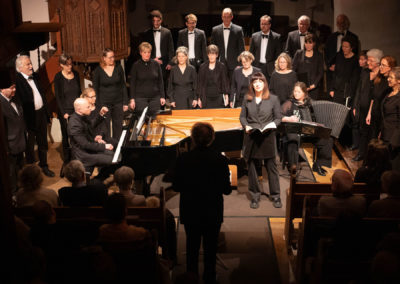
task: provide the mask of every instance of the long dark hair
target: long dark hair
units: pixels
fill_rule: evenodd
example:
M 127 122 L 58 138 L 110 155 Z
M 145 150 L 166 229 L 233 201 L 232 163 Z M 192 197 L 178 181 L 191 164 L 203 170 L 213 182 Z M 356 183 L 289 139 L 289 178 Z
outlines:
M 247 94 L 247 99 L 248 101 L 252 101 L 255 96 L 256 96 L 255 93 L 253 85 L 253 82 L 257 80 L 260 80 L 264 82 L 264 87 L 262 97 L 263 100 L 265 100 L 269 99 L 270 95 L 267 81 L 264 75 L 260 72 L 257 72 L 253 74 L 250 80 L 249 86 L 249 90 Z
M 311 102 L 311 100 L 309 96 L 308 97 L 308 92 L 306 84 L 303 82 L 300 81 L 296 82 L 293 88 L 292 95 L 291 93 L 290 99 L 293 103 L 297 102 L 297 101 L 294 96 L 294 89 L 297 87 L 299 87 L 305 95 L 304 100 L 304 105 L 309 105 Z

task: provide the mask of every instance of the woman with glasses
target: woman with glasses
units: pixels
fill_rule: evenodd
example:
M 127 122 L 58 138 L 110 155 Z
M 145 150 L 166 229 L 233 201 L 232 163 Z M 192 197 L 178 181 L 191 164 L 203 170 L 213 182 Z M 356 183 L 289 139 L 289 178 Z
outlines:
M 278 57 L 275 62 L 275 69 L 271 76 L 270 81 L 269 87 L 271 92 L 277 95 L 280 101 L 281 105 L 289 99 L 291 95 L 294 86 L 297 81 L 297 77 L 296 73 L 292 69 L 292 61 L 290 57 L 287 53 L 281 53 Z
M 58 107 L 58 118 L 59 118 L 62 136 L 63 156 L 63 165 L 61 169 L 60 176 L 63 177 L 63 167 L 70 161 L 71 157 L 69 141 L 68 142 L 67 122 L 69 117 L 74 111 L 74 106 L 73 106 L 75 99 L 79 97 L 81 92 L 80 78 L 78 72 L 74 71 L 72 67 L 72 57 L 63 53 L 59 58 L 59 63 L 62 70 L 56 74 L 54 80 L 54 87 L 55 95 Z

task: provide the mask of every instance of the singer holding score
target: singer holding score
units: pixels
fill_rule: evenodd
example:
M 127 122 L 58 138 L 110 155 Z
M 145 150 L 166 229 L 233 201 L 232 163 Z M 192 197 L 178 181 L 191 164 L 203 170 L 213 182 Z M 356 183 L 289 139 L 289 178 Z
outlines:
M 248 166 L 249 192 L 251 196 L 250 208 L 258 209 L 262 190 L 257 174 L 256 165 L 263 161 L 268 174 L 268 180 L 271 199 L 275 208 L 282 207 L 280 196 L 280 189 L 278 172 L 276 162 L 276 138 L 275 134 L 277 126 L 281 123 L 281 114 L 280 105 L 278 97 L 270 93 L 268 88 L 268 84 L 264 75 L 260 71 L 251 77 L 249 89 L 241 109 L 240 121 L 245 131 L 245 135 L 243 145 L 243 154 Z

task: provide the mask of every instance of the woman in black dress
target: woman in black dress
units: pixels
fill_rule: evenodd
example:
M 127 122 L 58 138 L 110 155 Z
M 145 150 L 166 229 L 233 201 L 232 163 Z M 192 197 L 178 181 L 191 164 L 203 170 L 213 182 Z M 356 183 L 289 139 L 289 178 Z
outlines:
M 196 68 L 189 64 L 188 55 L 188 47 L 180 46 L 176 51 L 176 60 L 177 65 L 173 66 L 170 73 L 168 84 L 168 96 L 171 103 L 171 107 L 175 109 L 189 109 L 197 106 L 197 100 L 195 96 L 197 84 L 197 74 L 195 69 Z
M 75 99 L 79 97 L 81 93 L 80 77 L 78 73 L 72 69 L 72 57 L 63 53 L 59 58 L 59 63 L 62 70 L 55 75 L 54 81 L 54 85 L 55 95 L 58 107 L 58 116 L 60 123 L 62 136 L 63 154 L 63 165 L 61 169 L 60 176 L 63 177 L 63 169 L 64 165 L 68 163 L 71 158 L 70 147 L 68 137 L 67 126 L 67 122 L 69 117 L 74 111 L 74 106 L 73 106 Z
M 164 89 L 163 76 L 160 65 L 154 60 L 150 58 L 151 56 L 152 47 L 150 43 L 146 42 L 142 42 L 139 46 L 139 51 L 142 59 L 137 60 L 132 67 L 130 75 L 130 107 L 135 110 L 140 115 L 147 106 L 148 110 L 147 114 L 150 116 L 155 117 L 161 106 L 165 105 L 165 94 Z
M 382 120 L 383 124 L 382 128 L 381 137 L 384 142 L 388 144 L 391 150 L 392 166 L 392 170 L 400 170 L 400 67 L 394 67 L 389 74 L 388 79 L 388 84 L 392 91 L 383 99 L 382 104 Z
M 275 129 L 280 124 L 282 115 L 281 116 L 280 104 L 277 97 L 269 92 L 268 85 L 265 76 L 261 73 L 255 73 L 250 80 L 249 90 L 243 103 L 240 116 L 240 121 L 245 131 L 245 135 L 243 145 L 243 155 L 248 165 L 249 191 L 251 198 L 250 208 L 258 209 L 262 191 L 262 187 L 259 181 L 257 172 L 256 165 L 263 161 L 268 174 L 268 180 L 271 199 L 274 207 L 281 208 L 279 177 L 276 162 L 276 142 Z
M 293 61 L 293 70 L 296 72 L 298 80 L 303 82 L 306 84 L 309 95 L 312 99 L 318 99 L 318 88 L 322 78 L 324 70 L 323 69 L 324 64 L 322 55 L 315 47 L 316 43 L 313 34 L 307 34 L 305 37 L 304 50 L 297 50 L 294 56 Z
M 253 54 L 248 51 L 244 51 L 238 56 L 238 61 L 241 62 L 242 66 L 235 69 L 233 73 L 231 84 L 230 97 L 229 99 L 230 103 L 230 107 L 241 107 L 244 98 L 248 91 L 250 79 L 253 74 L 261 71 L 261 69 L 252 66 L 252 62 L 255 60 Z
M 229 92 L 229 80 L 227 74 L 227 70 L 225 65 L 219 61 L 217 59 L 219 51 L 217 46 L 212 44 L 208 46 L 206 50 L 207 52 L 208 60 L 201 65 L 199 69 L 197 85 L 198 106 L 201 108 L 222 108 L 228 105 L 229 100 L 228 96 Z
M 93 77 L 93 87 L 97 96 L 97 103 L 100 107 L 105 106 L 110 110 L 106 118 L 108 129 L 112 119 L 112 137 L 116 139 L 120 137 L 122 130 L 123 112 L 128 110 L 128 96 L 126 87 L 124 70 L 121 65 L 115 63 L 115 56 L 113 50 L 106 48 L 103 52 L 101 59 L 100 65 L 95 69 Z
M 296 73 L 292 69 L 292 61 L 290 57 L 287 53 L 281 53 L 278 57 L 275 62 L 275 69 L 271 76 L 270 81 L 269 88 L 272 93 L 277 95 L 279 99 L 281 104 L 287 101 L 290 97 L 294 86 L 297 81 L 297 77 Z
M 308 96 L 307 87 L 303 82 L 297 82 L 294 87 L 292 97 L 282 105 L 282 113 L 283 117 L 281 121 L 286 122 L 313 121 L 315 122 L 315 116 L 312 109 L 311 100 Z M 317 149 L 317 156 L 312 168 L 314 172 L 316 172 L 322 176 L 326 176 L 326 170 L 321 166 L 331 167 L 332 163 L 332 152 L 333 140 L 330 138 L 326 139 L 318 138 L 312 141 L 315 145 Z M 297 134 L 287 133 L 283 140 L 286 145 L 285 150 L 288 163 L 288 169 L 290 169 L 292 165 L 297 165 L 298 161 L 298 149 L 300 145 L 300 136 Z

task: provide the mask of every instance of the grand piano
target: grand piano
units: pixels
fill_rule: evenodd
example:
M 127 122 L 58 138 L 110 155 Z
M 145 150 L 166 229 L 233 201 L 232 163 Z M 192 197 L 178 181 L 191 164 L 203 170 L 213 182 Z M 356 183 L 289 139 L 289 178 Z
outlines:
M 188 151 L 191 147 L 190 132 L 194 123 L 199 122 L 209 122 L 214 128 L 216 133 L 214 142 L 211 147 L 221 152 L 242 150 L 243 130 L 239 120 L 240 108 L 236 109 L 209 109 L 175 110 L 162 112 L 156 116 L 154 120 L 141 123 L 141 118 L 134 118 L 130 119 L 123 131 L 117 147 L 115 153 L 113 162 L 128 166 L 134 169 L 137 178 L 143 178 L 150 175 L 154 176 L 166 172 L 178 155 L 182 152 Z

